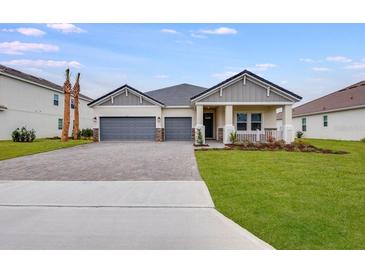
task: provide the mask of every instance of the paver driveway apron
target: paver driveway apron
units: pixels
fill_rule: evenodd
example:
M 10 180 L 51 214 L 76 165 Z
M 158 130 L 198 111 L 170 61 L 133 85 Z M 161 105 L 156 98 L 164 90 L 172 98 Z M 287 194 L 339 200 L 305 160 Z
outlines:
M 6 177 L 21 178 L 33 168 L 40 172 L 42 164 L 33 162 L 39 160 L 48 171 L 30 175 L 36 178 L 51 178 L 35 181 L 14 181 L 6 180 L 0 181 L 0 249 L 272 249 L 270 246 L 216 211 L 208 190 L 204 182 L 200 180 L 191 143 L 181 143 L 177 149 L 175 143 L 150 143 L 107 143 L 95 144 L 19 158 L 0 162 L 0 173 Z M 171 154 L 167 164 L 169 168 L 162 168 L 163 172 L 158 170 L 159 165 L 150 162 L 158 159 L 157 155 L 167 154 L 169 150 Z M 89 180 L 88 172 L 94 174 L 93 168 L 97 168 L 102 175 L 92 175 L 98 178 L 108 178 L 108 181 Z M 67 176 L 53 167 L 45 167 L 46 163 L 56 164 L 60 170 L 66 164 Z M 80 172 L 75 166 L 76 160 L 67 160 L 72 154 L 81 162 Z M 117 167 L 128 166 L 132 172 L 117 172 Z M 64 177 L 78 179 L 78 181 L 58 180 Z M 14 167 L 21 175 L 16 176 L 15 172 L 6 170 Z M 163 177 L 159 180 L 149 181 L 145 178 Z M 125 165 L 116 161 L 128 161 L 133 162 Z M 92 165 L 95 158 L 99 165 Z M 61 164 L 56 162 L 61 156 Z M 128 180 L 133 174 L 134 180 Z M 108 173 L 115 171 L 117 175 Z M 103 162 L 103 168 L 98 167 Z M 150 170 L 145 172 L 142 168 Z
M 146 142 L 107 142 L 95 143 L 64 149 L 1 161 L 0 162 L 0 178 L 3 180 L 54 180 L 58 181 L 73 180 L 91 181 L 132 180 L 201 180 L 197 167 L 191 142 L 161 142 L 163 143 L 144 141 Z

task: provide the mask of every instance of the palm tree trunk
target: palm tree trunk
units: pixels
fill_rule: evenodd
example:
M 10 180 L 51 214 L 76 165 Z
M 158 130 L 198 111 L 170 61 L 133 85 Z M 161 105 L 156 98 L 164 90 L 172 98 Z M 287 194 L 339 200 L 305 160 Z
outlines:
M 80 86 L 79 81 L 80 77 L 80 73 L 78 73 L 73 89 L 74 103 L 74 116 L 73 135 L 73 139 L 76 140 L 78 139 L 79 123 L 79 100 Z
M 70 96 L 71 90 L 70 77 L 70 73 L 69 69 L 66 69 L 66 80 L 65 80 L 63 88 L 65 100 L 64 101 L 64 123 L 62 131 L 61 141 L 68 141 L 69 134 L 70 118 Z

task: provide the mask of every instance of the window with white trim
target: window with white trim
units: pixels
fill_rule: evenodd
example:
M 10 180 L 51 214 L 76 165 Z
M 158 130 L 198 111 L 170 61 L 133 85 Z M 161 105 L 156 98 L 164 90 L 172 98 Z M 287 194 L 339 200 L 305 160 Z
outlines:
M 323 117 L 323 125 L 324 127 L 328 127 L 328 117 L 329 116 L 325 115 Z
M 58 106 L 59 104 L 59 95 L 58 94 L 54 94 L 53 101 L 53 105 Z
M 237 131 L 246 131 L 247 129 L 247 113 L 240 112 L 236 114 L 237 121 L 236 122 L 236 127 Z
M 260 113 L 251 113 L 251 129 L 252 131 L 261 130 L 262 126 L 262 114 Z
M 61 130 L 63 129 L 63 120 L 64 119 L 60 118 L 58 120 L 58 129 Z
M 307 118 L 302 118 L 301 122 L 302 120 L 302 131 L 305 132 L 307 130 L 306 119 Z

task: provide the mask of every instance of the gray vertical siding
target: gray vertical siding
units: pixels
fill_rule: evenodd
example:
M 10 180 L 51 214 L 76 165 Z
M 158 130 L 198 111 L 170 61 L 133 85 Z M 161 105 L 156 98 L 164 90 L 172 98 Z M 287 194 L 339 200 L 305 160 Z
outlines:
M 246 85 L 243 84 L 243 80 L 240 80 L 233 84 L 223 89 L 222 97 L 219 90 L 204 99 L 200 100 L 200 102 L 282 102 L 291 101 L 271 91 L 269 96 L 267 96 L 267 89 L 247 79 L 246 80 Z
M 119 106 L 117 105 L 153 105 L 153 104 L 147 101 L 142 97 L 142 104 L 140 102 L 140 97 L 133 94 L 134 93 L 128 92 L 128 97 L 125 92 L 122 93 L 114 97 L 113 98 L 113 105 L 110 98 L 106 101 L 100 104 L 105 106 L 114 105 Z

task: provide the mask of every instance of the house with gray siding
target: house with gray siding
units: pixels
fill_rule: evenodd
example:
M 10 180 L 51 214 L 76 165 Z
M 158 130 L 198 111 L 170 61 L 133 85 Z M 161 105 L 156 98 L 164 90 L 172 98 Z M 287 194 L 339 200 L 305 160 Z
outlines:
M 112 91 L 89 103 L 89 107 L 93 107 L 95 119 L 94 128 L 95 136 L 99 141 L 122 140 L 150 140 L 161 141 L 180 140 L 191 141 L 196 140 L 197 134 L 201 132 L 204 143 L 209 140 L 216 140 L 225 144 L 230 143 L 230 134 L 235 131 L 240 141 L 246 140 L 254 142 L 263 142 L 269 139 L 284 140 L 288 143 L 294 141 L 294 132 L 292 122 L 292 105 L 301 100 L 300 96 L 277 85 L 247 70 L 245 70 L 209 88 L 188 84 L 182 84 L 146 92 L 140 91 L 128 85 L 124 85 Z M 283 109 L 283 124 L 279 130 L 276 126 L 276 114 L 278 107 Z

